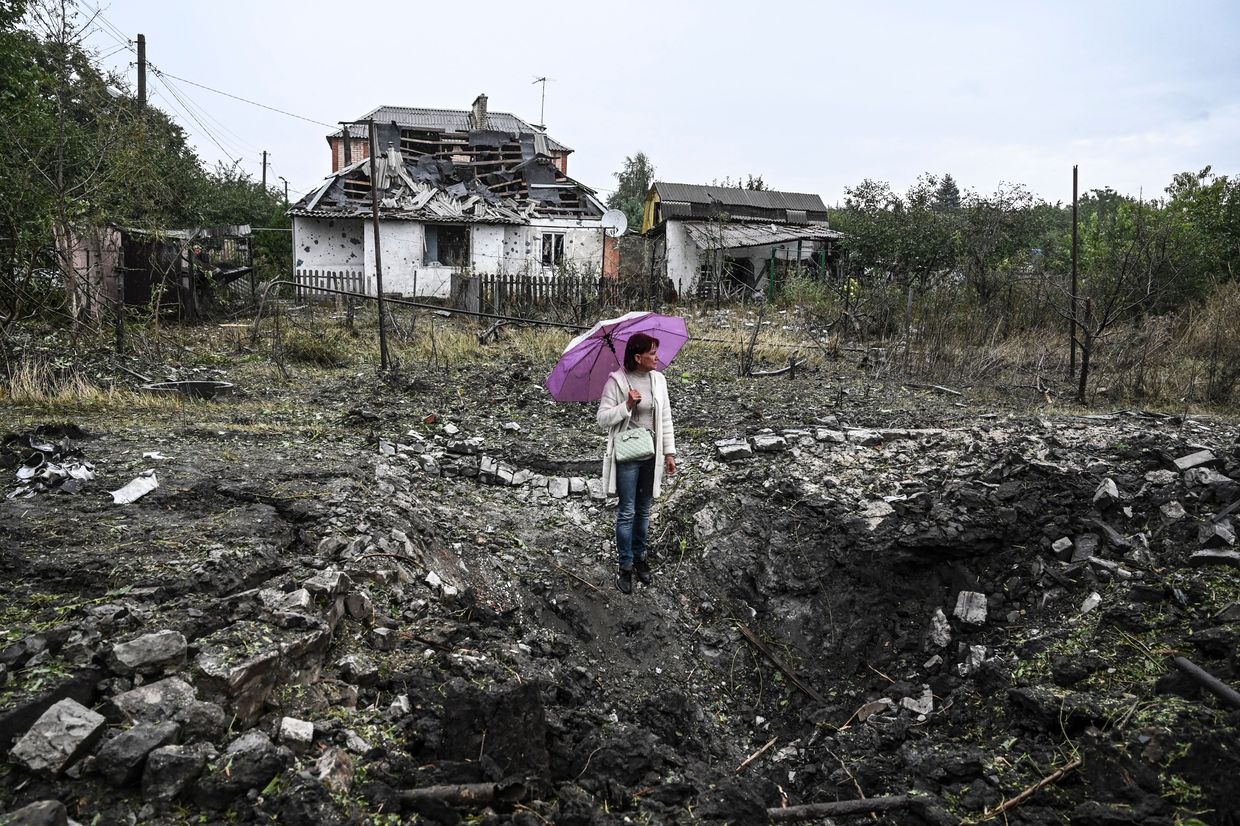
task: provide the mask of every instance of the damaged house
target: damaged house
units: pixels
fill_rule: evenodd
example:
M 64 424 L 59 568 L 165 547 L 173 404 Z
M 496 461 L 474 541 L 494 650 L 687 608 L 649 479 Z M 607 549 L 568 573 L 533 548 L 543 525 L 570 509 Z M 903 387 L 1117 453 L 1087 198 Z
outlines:
M 837 268 L 837 243 L 843 234 L 829 228 L 826 207 L 818 195 L 810 194 L 661 182 L 654 183 L 645 202 L 642 231 L 651 242 L 651 264 L 655 277 L 666 278 L 680 295 L 733 297 L 768 292 L 778 288 L 791 270 L 802 269 L 824 277 Z
M 464 276 L 523 276 L 550 279 L 561 273 L 613 274 L 615 238 L 607 237 L 601 219 L 605 209 L 592 190 L 567 176 L 567 159 L 572 150 L 552 139 L 542 130 L 508 113 L 488 112 L 486 95 L 480 95 L 468 111 L 383 106 L 363 118 L 374 123 L 380 224 L 379 239 L 385 294 L 450 298 L 454 281 Z M 305 288 L 324 287 L 376 294 L 368 125 L 359 123 L 327 137 L 333 153 L 333 174 L 318 188 L 291 207 L 296 280 Z

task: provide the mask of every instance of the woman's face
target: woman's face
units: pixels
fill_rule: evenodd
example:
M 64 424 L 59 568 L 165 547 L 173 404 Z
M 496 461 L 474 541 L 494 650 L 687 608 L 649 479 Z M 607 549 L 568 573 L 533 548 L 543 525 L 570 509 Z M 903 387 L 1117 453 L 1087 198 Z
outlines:
M 639 370 L 646 372 L 655 370 L 657 366 L 658 346 L 656 343 L 649 350 L 644 353 L 638 354 L 634 357 Z

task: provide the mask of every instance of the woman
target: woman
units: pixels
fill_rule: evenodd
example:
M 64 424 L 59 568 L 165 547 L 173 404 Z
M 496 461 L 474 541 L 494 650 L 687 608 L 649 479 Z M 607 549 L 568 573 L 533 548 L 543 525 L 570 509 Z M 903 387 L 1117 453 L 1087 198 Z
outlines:
M 625 350 L 624 367 L 610 374 L 605 385 L 597 416 L 597 424 L 609 434 L 603 465 L 603 478 L 608 494 L 616 494 L 619 498 L 616 526 L 616 539 L 619 569 L 617 587 L 625 594 L 631 593 L 633 575 L 645 586 L 653 581 L 646 558 L 648 525 L 653 499 L 660 495 L 662 476 L 676 474 L 675 440 L 665 377 L 656 370 L 659 341 L 643 332 L 629 337 Z M 652 432 L 655 452 L 650 459 L 618 463 L 614 461 L 616 437 L 625 427 L 644 427 Z

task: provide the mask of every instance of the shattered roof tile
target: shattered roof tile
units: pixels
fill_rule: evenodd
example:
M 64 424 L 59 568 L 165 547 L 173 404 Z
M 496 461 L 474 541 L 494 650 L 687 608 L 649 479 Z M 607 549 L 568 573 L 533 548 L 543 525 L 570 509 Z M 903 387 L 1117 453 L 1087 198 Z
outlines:
M 449 132 L 469 132 L 474 129 L 471 111 L 393 106 L 380 106 L 358 120 L 374 120 L 381 123 L 394 123 L 401 128 Z M 540 129 L 509 113 L 499 112 L 487 112 L 486 130 L 519 135 L 525 134 L 543 135 L 549 150 L 553 152 L 573 152 L 570 148 L 546 135 Z M 356 138 L 366 138 L 365 126 L 355 125 L 350 127 L 350 134 Z M 332 137 L 339 136 L 342 132 L 336 131 Z

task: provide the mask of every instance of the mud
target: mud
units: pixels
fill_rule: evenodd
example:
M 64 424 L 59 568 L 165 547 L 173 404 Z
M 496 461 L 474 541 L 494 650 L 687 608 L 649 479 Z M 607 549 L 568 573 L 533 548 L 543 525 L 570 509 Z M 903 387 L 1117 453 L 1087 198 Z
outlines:
M 626 597 L 613 587 L 610 508 L 594 481 L 601 445 L 590 408 L 552 404 L 538 382 L 551 367 L 514 356 L 446 370 L 407 368 L 393 381 L 350 370 L 296 371 L 288 383 L 263 364 L 223 371 L 236 393 L 171 414 L 48 421 L 18 411 L 0 459 L 8 494 L 33 432 L 67 438 L 98 475 L 76 494 L 53 490 L 0 502 L 0 572 L 4 590 L 0 680 L 0 811 L 56 799 L 77 822 L 392 822 L 561 824 L 765 822 L 774 808 L 912 794 L 884 823 L 975 823 L 1044 778 L 1050 782 L 998 816 L 1010 823 L 1237 823 L 1240 713 L 1168 664 L 1179 653 L 1234 687 L 1240 683 L 1240 585 L 1222 512 L 1240 496 L 1240 444 L 1234 422 L 1132 411 L 1092 415 L 949 398 L 874 378 L 853 354 L 791 378 L 736 379 L 731 363 L 688 348 L 669 373 L 683 472 L 666 487 L 652 531 L 655 584 Z M 136 719 L 112 712 L 106 737 L 61 777 L 35 774 L 8 753 L 49 705 L 68 695 L 89 707 L 116 710 L 134 690 L 159 691 L 159 719 L 177 723 L 176 743 L 116 764 Z M 116 668 L 113 645 L 167 629 L 187 639 L 184 662 L 146 675 Z M 151 469 L 161 486 L 131 505 L 115 506 L 106 492 Z M 725 463 L 714 442 L 755 437 L 754 457 Z M 284 717 L 314 724 L 308 743 L 281 737 Z M 475 797 L 412 791 L 469 783 Z M 1214 458 L 1182 470 L 1174 461 L 1204 449 Z M 982 616 L 957 617 L 957 605 L 985 605 Z

